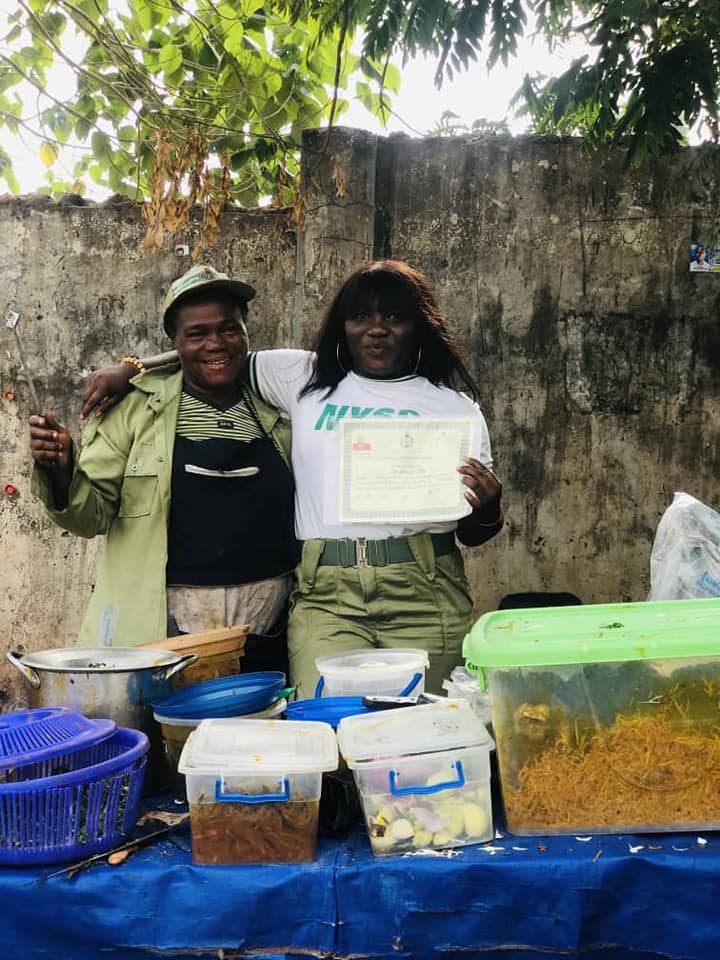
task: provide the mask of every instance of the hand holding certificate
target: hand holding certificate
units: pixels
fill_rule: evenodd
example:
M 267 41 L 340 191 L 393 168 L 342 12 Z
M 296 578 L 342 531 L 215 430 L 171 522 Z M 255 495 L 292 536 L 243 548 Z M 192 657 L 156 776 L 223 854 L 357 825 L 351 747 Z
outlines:
M 470 514 L 471 508 L 464 496 L 465 487 L 456 469 L 469 455 L 472 445 L 473 421 L 465 418 L 408 418 L 401 419 L 345 420 L 340 425 L 340 467 L 339 518 L 341 522 L 394 522 L 415 521 L 438 522 L 454 520 Z

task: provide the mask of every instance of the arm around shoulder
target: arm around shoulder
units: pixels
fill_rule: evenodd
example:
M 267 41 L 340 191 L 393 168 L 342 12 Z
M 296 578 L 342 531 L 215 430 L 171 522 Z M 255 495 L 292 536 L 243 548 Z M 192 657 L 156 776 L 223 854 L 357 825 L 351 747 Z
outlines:
M 132 388 L 132 379 L 148 370 L 178 362 L 178 355 L 176 349 L 165 353 L 141 359 L 135 356 L 127 356 L 118 363 L 110 365 L 92 373 L 88 379 L 82 396 L 80 415 L 81 421 L 93 415 L 99 416 L 105 413 L 119 402 Z

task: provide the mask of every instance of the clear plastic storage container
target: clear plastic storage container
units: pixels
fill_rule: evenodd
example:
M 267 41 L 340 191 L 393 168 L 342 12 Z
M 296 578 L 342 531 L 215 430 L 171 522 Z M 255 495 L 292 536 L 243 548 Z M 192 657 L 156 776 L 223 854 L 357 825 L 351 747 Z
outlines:
M 424 691 L 425 673 L 429 665 L 429 656 L 424 650 L 395 648 L 391 649 L 361 649 L 317 658 L 315 662 L 320 677 L 314 696 L 336 697 L 377 695 L 402 696 L 412 695 L 417 696 Z
M 371 847 L 376 855 L 396 854 L 424 848 L 443 848 L 487 841 L 493 837 L 489 753 L 494 745 L 486 729 L 467 702 L 439 702 L 344 718 L 338 726 L 338 738 L 341 751 L 354 776 L 360 794 Z
M 178 772 L 178 763 L 185 743 L 191 732 L 197 728 L 203 719 L 168 717 L 155 710 L 153 715 L 155 720 L 160 724 L 166 756 L 171 771 L 170 786 L 176 793 L 183 795 L 185 791 L 185 777 Z M 271 719 L 282 716 L 287 706 L 287 700 L 283 698 L 260 712 L 244 715 L 240 715 L 239 719 L 247 720 L 252 719 Z
M 203 720 L 187 739 L 177 768 L 185 775 L 190 817 L 193 861 L 198 864 L 277 863 L 310 861 L 315 858 L 322 772 L 336 769 L 338 761 L 337 741 L 332 728 L 324 723 L 233 718 Z
M 489 689 L 507 829 L 519 835 L 637 832 L 720 829 L 720 599 L 504 610 L 486 614 L 474 625 L 463 646 L 468 666 L 477 670 L 481 687 Z

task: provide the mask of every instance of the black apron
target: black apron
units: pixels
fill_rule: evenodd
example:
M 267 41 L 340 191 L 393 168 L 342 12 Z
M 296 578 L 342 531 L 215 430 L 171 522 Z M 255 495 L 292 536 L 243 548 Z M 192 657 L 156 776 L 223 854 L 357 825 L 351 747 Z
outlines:
M 263 434 L 260 438 L 247 442 L 216 438 L 196 441 L 176 435 L 173 459 L 167 574 L 167 585 L 206 586 L 230 586 L 270 579 L 292 571 L 298 559 L 299 547 L 294 534 L 294 483 L 291 472 L 271 437 L 263 428 L 249 397 L 243 391 L 243 399 Z

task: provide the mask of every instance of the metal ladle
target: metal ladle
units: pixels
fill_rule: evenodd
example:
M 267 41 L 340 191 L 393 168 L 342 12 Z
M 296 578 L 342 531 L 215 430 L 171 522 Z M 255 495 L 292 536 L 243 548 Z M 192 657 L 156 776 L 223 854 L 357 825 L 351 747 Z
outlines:
M 27 380 L 35 411 L 40 414 L 42 410 L 37 393 L 35 388 L 32 374 L 25 357 L 18 329 L 18 325 L 20 318 L 20 313 L 14 310 L 10 310 L 6 313 L 5 320 L 5 325 L 13 331 L 15 338 L 21 366 Z

